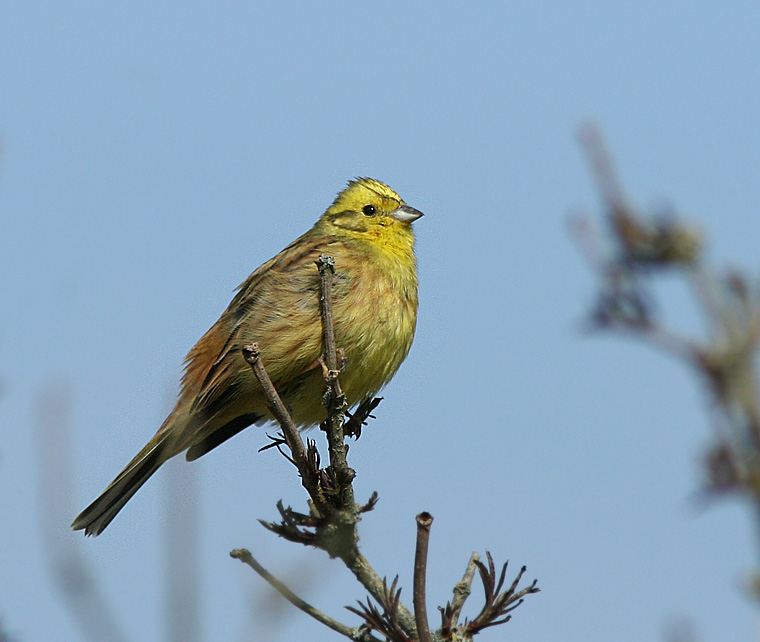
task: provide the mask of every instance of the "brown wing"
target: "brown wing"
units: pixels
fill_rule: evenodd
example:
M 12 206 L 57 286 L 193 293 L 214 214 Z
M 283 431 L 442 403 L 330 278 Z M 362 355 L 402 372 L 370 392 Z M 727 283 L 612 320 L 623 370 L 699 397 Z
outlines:
M 258 389 L 252 389 L 250 368 L 243 359 L 240 350 L 248 342 L 259 341 L 270 377 L 276 385 L 300 374 L 319 356 L 319 347 L 309 349 L 308 343 L 314 336 L 319 337 L 320 327 L 312 327 L 318 314 L 318 273 L 315 262 L 321 252 L 330 252 L 331 246 L 342 241 L 332 238 L 311 238 L 307 233 L 252 273 L 242 284 L 226 311 L 193 348 L 188 355 L 182 383 L 182 399 L 191 404 L 191 413 L 198 420 L 197 437 L 205 439 L 231 421 L 237 427 L 242 421 L 239 417 L 247 416 L 248 425 L 266 412 Z

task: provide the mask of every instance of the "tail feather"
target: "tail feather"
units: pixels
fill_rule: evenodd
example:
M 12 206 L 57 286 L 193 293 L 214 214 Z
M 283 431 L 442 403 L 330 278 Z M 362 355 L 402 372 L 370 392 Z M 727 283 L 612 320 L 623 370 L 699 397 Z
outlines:
M 262 421 L 262 417 L 259 414 L 249 413 L 237 417 L 209 433 L 207 437 L 191 446 L 186 453 L 186 457 L 187 461 L 193 461 L 210 451 L 254 423 Z
M 154 442 L 149 442 L 103 492 L 100 496 L 78 515 L 72 524 L 74 530 L 84 530 L 86 535 L 97 536 L 104 530 L 126 503 L 134 494 L 162 464 L 175 453 L 167 453 L 167 439 L 163 437 Z

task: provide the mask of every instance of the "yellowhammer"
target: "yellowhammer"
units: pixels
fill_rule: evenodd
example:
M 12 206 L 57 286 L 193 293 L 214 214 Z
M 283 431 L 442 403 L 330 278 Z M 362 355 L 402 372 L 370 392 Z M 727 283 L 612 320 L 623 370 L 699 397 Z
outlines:
M 186 450 L 186 460 L 195 460 L 250 425 L 271 420 L 260 386 L 241 352 L 242 346 L 254 342 L 259 344 L 266 369 L 297 425 L 303 428 L 318 424 L 327 417 L 321 400 L 325 385 L 319 360 L 323 353 L 320 307 L 320 279 L 316 262 L 322 252 L 335 258 L 336 279 L 333 288 L 333 308 L 336 343 L 345 355 L 347 367 L 340 379 L 349 407 L 378 392 L 393 376 L 408 353 L 415 331 L 418 300 L 414 239 L 411 223 L 423 214 L 408 205 L 387 185 L 367 177 L 351 181 L 313 227 L 245 279 L 226 311 L 189 352 L 177 405 L 151 440 L 92 504 L 75 519 L 71 527 L 88 535 L 99 535 L 142 484 L 168 459 Z

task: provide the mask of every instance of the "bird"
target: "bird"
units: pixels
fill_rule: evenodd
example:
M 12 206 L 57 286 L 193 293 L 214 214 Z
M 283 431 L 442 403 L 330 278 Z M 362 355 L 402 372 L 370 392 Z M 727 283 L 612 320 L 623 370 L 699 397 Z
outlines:
M 390 381 L 409 352 L 415 334 L 418 305 L 418 282 L 412 223 L 423 215 L 383 182 L 369 178 L 356 178 L 350 181 L 312 228 L 250 274 L 240 285 L 226 310 L 187 354 L 176 405 L 155 434 L 105 490 L 73 520 L 72 528 L 93 536 L 99 535 L 141 486 L 167 460 L 183 452 L 188 461 L 196 460 L 249 426 L 274 421 L 257 378 L 242 355 L 242 347 L 257 342 L 262 362 L 297 426 L 304 430 L 326 420 L 327 412 L 321 399 L 325 388 L 323 373 L 323 333 L 320 306 L 320 276 L 316 262 L 323 253 L 334 258 L 333 309 L 335 341 L 345 365 L 340 381 L 349 408 L 374 395 Z

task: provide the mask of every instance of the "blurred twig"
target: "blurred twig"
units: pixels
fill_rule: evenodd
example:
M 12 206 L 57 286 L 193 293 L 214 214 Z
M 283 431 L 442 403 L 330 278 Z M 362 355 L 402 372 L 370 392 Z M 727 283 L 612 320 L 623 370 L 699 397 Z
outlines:
M 673 216 L 661 217 L 639 212 L 625 199 L 601 134 L 593 125 L 581 128 L 580 138 L 605 209 L 605 230 L 597 231 L 587 217 L 576 217 L 571 225 L 578 244 L 597 276 L 597 296 L 588 320 L 593 328 L 621 333 L 635 338 L 675 357 L 690 366 L 707 385 L 712 399 L 715 440 L 705 459 L 706 492 L 711 495 L 737 493 L 748 499 L 760 531 L 760 408 L 756 366 L 760 337 L 760 288 L 757 281 L 735 271 L 718 271 L 707 263 L 704 250 L 704 239 L 697 229 Z M 704 338 L 689 337 L 668 326 L 660 313 L 655 288 L 656 277 L 667 272 L 681 277 L 689 287 L 696 307 L 708 330 Z
M 80 548 L 80 541 L 68 527 L 69 518 L 73 511 L 73 489 L 70 393 L 66 385 L 51 385 L 39 394 L 36 407 L 35 437 L 36 435 L 38 493 L 43 541 L 56 586 L 64 602 L 72 613 L 84 638 L 96 642 L 122 642 L 126 639 Z
M 178 459 L 173 459 L 165 463 L 164 520 L 166 526 L 164 547 L 166 596 L 166 621 L 168 642 L 200 642 L 202 633 L 201 618 L 202 611 L 199 542 L 198 466 L 190 466 Z

